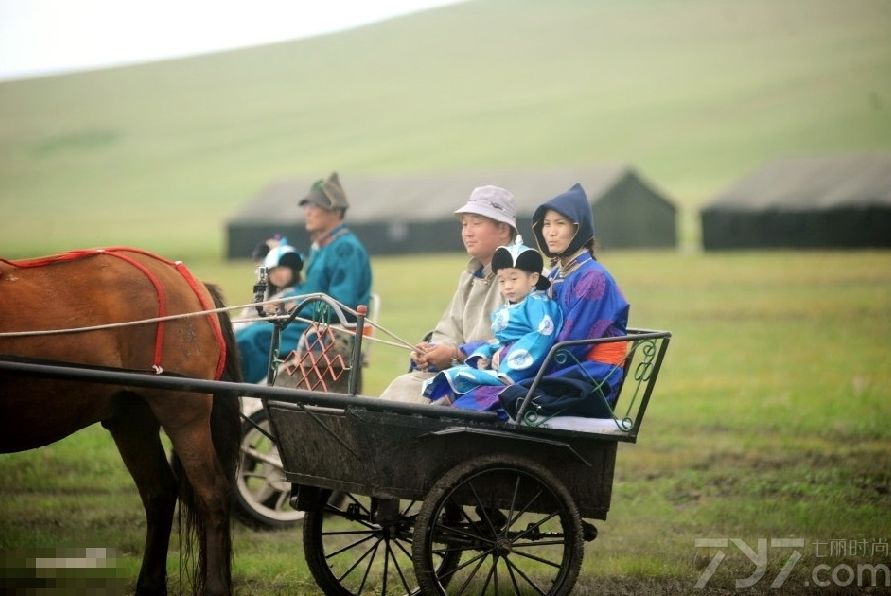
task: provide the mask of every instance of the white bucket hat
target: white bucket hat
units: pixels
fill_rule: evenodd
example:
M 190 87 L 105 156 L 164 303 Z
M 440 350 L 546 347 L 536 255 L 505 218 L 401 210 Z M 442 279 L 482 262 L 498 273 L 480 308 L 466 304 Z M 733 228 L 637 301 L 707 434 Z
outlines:
M 471 194 L 466 204 L 454 212 L 457 215 L 468 213 L 483 216 L 509 225 L 516 231 L 516 210 L 514 196 L 506 189 L 492 185 L 486 185 L 475 188 Z

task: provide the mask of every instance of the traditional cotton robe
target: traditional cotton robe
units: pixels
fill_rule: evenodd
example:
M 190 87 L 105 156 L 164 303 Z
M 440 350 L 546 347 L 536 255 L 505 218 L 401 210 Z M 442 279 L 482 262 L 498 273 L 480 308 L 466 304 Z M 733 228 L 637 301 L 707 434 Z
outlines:
M 497 403 L 497 397 L 488 392 L 484 399 L 477 400 L 477 396 L 467 394 L 482 386 L 501 387 L 534 376 L 543 362 L 562 324 L 562 315 L 558 306 L 541 291 L 534 291 L 519 303 L 503 305 L 491 317 L 491 327 L 495 339 L 479 347 L 467 357 L 465 364 L 449 368 L 425 382 L 423 390 L 424 395 L 433 399 L 450 394 L 461 396 L 453 402 L 455 407 L 486 410 Z M 501 355 L 497 370 L 487 369 L 481 370 L 476 367 L 481 357 L 491 361 L 496 352 Z
M 460 349 L 464 355 L 469 355 L 481 344 L 493 338 L 491 328 L 490 317 L 502 301 L 495 278 L 490 266 L 483 267 L 477 258 L 472 258 L 460 275 L 456 290 L 442 316 L 432 331 L 429 340 L 433 343 L 443 343 Z M 413 403 L 429 403 L 428 399 L 422 395 L 423 383 L 435 374 L 432 372 L 415 370 L 412 362 L 410 373 L 397 376 L 381 394 L 380 398 Z
M 540 247 L 544 245 L 540 223 L 548 210 L 556 211 L 577 224 L 578 230 L 565 254 L 575 256 L 550 272 L 551 295 L 563 312 L 564 323 L 556 339 L 562 341 L 616 337 L 626 334 L 629 306 L 614 278 L 583 246 L 594 234 L 591 209 L 581 185 L 576 184 L 571 189 L 538 207 L 533 216 L 533 230 Z M 554 358 L 534 397 L 538 413 L 545 416 L 562 415 L 610 417 L 624 373 L 622 366 L 626 347 L 623 341 L 608 344 L 576 346 L 566 350 L 566 358 Z M 528 393 L 531 381 L 524 381 L 506 389 L 500 396 L 503 407 L 512 415 L 516 414 L 517 402 Z
M 551 272 L 553 298 L 565 314 L 565 322 L 557 337 L 557 341 L 566 341 L 595 338 L 617 337 L 625 334 L 629 307 L 616 283 L 607 270 L 587 253 L 583 253 L 574 260 L 574 270 L 564 277 L 557 269 Z M 611 408 L 614 404 L 624 373 L 621 365 L 625 355 L 625 342 L 577 346 L 563 349 L 570 355 L 567 359 L 555 358 L 543 379 L 543 384 L 561 388 L 556 393 L 567 392 L 567 387 L 588 386 L 590 403 L 570 409 L 573 415 L 606 416 L 610 414 L 602 407 L 604 400 Z M 538 400 L 540 405 L 548 403 L 553 407 L 559 407 L 560 395 L 555 395 L 550 402 L 543 396 Z M 567 380 L 567 386 L 559 382 L 561 377 Z

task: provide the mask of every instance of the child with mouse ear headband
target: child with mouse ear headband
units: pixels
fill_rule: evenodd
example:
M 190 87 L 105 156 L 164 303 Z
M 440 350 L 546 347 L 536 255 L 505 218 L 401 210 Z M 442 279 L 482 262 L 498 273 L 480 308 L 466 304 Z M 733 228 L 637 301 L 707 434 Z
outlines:
M 478 410 L 499 410 L 497 395 L 506 386 L 535 375 L 548 353 L 562 323 L 562 314 L 559 308 L 544 292 L 551 284 L 542 273 L 543 259 L 537 251 L 523 244 L 519 236 L 515 244 L 499 247 L 493 257 L 492 268 L 496 273 L 499 289 L 506 302 L 491 315 L 492 331 L 495 339 L 482 345 L 468 357 L 463 365 L 444 370 L 424 383 L 424 393 L 434 405 L 453 405 L 460 408 Z

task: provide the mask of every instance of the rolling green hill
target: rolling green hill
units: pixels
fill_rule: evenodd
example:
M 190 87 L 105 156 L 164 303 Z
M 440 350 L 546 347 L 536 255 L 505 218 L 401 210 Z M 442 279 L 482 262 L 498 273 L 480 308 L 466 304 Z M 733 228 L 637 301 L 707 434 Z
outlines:
M 222 250 L 222 218 L 269 182 L 297 174 L 321 176 L 338 169 L 348 190 L 351 172 L 407 172 L 562 165 L 610 161 L 630 161 L 685 207 L 689 242 L 695 206 L 760 163 L 783 154 L 891 150 L 891 6 L 884 0 L 793 0 L 559 1 L 477 0 L 322 37 L 186 59 L 0 84 L 0 254 L 19 256 L 83 246 L 127 243 L 174 254 L 214 256 Z M 573 182 L 555 180 L 555 193 Z

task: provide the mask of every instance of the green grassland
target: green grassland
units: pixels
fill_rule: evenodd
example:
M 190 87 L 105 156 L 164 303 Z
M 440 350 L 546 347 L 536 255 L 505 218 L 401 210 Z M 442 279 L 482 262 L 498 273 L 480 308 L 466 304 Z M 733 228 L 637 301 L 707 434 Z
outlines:
M 817 0 L 555 1 L 479 0 L 332 35 L 195 58 L 0 84 L 0 252 L 17 257 L 81 246 L 132 244 L 182 257 L 221 254 L 223 218 L 270 182 L 294 175 L 320 176 L 338 168 L 349 192 L 350 174 L 526 168 L 624 161 L 635 165 L 684 207 L 684 242 L 696 245 L 694 208 L 765 160 L 788 154 L 889 150 L 891 146 L 891 13 L 884 0 Z M 555 193 L 573 181 L 554 180 Z
M 632 302 L 632 326 L 668 329 L 675 335 L 638 444 L 620 446 L 611 513 L 588 548 L 577 594 L 689 593 L 716 551 L 694 547 L 696 538 L 740 538 L 753 547 L 759 539 L 801 538 L 806 546 L 782 593 L 812 594 L 815 565 L 889 564 L 888 555 L 822 555 L 819 545 L 838 540 L 878 542 L 891 540 L 891 475 L 886 464 L 891 448 L 891 252 L 851 252 L 703 254 L 696 249 L 696 209 L 703 201 L 765 160 L 788 154 L 891 150 L 891 12 L 886 1 L 775 0 L 571 1 L 479 0 L 324 37 L 202 57 L 0 84 L 0 257 L 23 257 L 89 246 L 134 245 L 184 260 L 200 278 L 221 284 L 231 305 L 248 302 L 254 273 L 249 262 L 222 262 L 223 219 L 270 181 L 297 175 L 321 176 L 338 168 L 347 189 L 352 172 L 389 174 L 539 167 L 622 161 L 634 164 L 683 207 L 683 252 L 607 252 L 602 257 Z M 122 576 L 133 582 L 142 552 L 144 520 L 138 497 L 104 429 L 93 427 L 46 449 L 0 457 L 0 551 L 93 546 L 117 549 Z M 375 290 L 383 300 L 380 322 L 403 338 L 417 340 L 438 317 L 453 289 L 463 258 L 456 255 L 373 257 Z M 235 577 L 239 594 L 314 593 L 297 532 L 256 532 L 237 525 Z M 375 344 L 365 377 L 366 393 L 375 395 L 407 365 L 405 351 Z M 735 546 L 703 593 L 727 593 L 754 568 Z M 768 572 L 752 592 L 764 594 L 788 557 L 788 549 L 768 550 Z M 174 579 L 179 575 L 175 543 L 168 566 Z M 555 192 L 574 181 L 554 180 Z
M 866 541 L 870 546 L 891 537 L 891 480 L 886 459 L 891 449 L 891 274 L 891 252 L 717 254 L 626 253 L 604 254 L 603 261 L 618 279 L 632 305 L 632 325 L 670 330 L 675 334 L 638 444 L 620 446 L 609 520 L 599 523 L 600 537 L 588 545 L 577 594 L 689 593 L 716 551 L 693 546 L 697 538 L 739 538 L 754 549 L 758 539 L 803 539 L 802 556 L 780 593 L 813 594 L 812 571 L 818 565 L 888 564 L 887 554 L 827 555 L 830 541 Z M 0 549 L 91 546 L 117 549 L 122 573 L 132 580 L 138 569 L 144 523 L 138 498 L 105 430 L 94 427 L 48 448 L 0 457 Z M 373 262 L 383 301 L 380 323 L 402 337 L 417 338 L 442 309 L 454 284 L 460 256 L 382 257 Z M 297 531 L 255 532 L 237 524 L 235 574 L 239 594 L 315 594 Z M 366 378 L 366 392 L 373 395 L 406 366 L 403 350 L 375 344 Z M 223 282 L 234 303 L 248 298 L 249 265 L 194 265 L 197 274 Z M 733 546 L 703 593 L 727 593 L 755 567 Z M 768 551 L 768 571 L 752 592 L 764 594 L 792 552 L 777 548 Z M 168 569 L 177 577 L 175 541 Z

